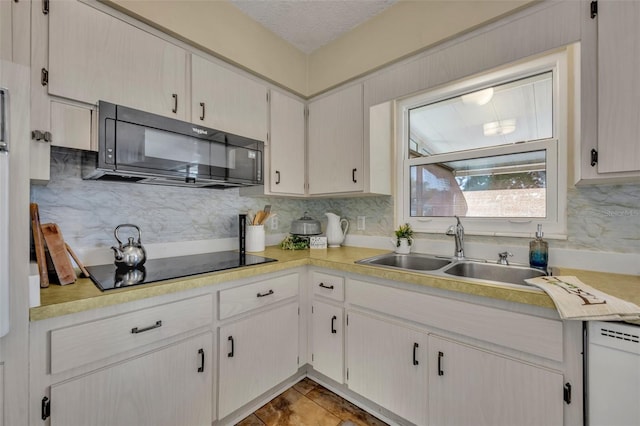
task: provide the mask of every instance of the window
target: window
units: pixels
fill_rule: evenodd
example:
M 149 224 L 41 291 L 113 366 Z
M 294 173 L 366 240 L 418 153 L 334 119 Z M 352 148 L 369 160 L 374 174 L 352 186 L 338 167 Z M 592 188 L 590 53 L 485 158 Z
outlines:
M 443 233 L 455 216 L 461 217 L 467 233 L 484 235 L 529 236 L 535 232 L 537 224 L 542 223 L 547 235 L 559 237 L 566 234 L 565 206 L 566 202 L 567 88 L 566 52 L 562 52 L 488 73 L 398 101 L 398 159 L 398 195 L 396 203 L 398 221 L 410 223 L 416 231 Z

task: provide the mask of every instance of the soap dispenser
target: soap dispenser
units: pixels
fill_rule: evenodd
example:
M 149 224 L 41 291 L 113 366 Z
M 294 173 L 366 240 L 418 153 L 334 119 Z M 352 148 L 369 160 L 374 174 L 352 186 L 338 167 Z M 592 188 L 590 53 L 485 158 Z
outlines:
M 544 270 L 545 271 L 547 270 L 548 262 L 548 243 L 542 239 L 543 235 L 542 229 L 542 225 L 538 224 L 537 228 L 536 237 L 534 240 L 530 241 L 529 248 L 529 262 L 531 267 Z

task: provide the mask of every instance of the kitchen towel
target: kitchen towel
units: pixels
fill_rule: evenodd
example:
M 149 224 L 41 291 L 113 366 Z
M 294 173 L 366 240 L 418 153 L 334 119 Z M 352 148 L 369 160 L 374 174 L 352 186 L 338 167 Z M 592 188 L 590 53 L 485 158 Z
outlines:
M 526 280 L 526 282 L 542 289 L 552 298 L 562 319 L 586 321 L 594 320 L 611 321 L 635 321 L 640 320 L 640 307 L 632 303 L 620 299 L 595 289 L 582 282 L 576 276 L 545 276 Z

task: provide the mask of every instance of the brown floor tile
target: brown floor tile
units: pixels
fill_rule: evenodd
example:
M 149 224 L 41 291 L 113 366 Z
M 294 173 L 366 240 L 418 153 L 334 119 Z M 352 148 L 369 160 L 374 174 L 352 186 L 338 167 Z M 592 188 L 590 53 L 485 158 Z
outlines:
M 320 406 L 324 408 L 345 422 L 341 423 L 345 426 L 350 425 L 345 421 L 349 421 L 359 426 L 386 426 L 387 424 L 379 420 L 368 413 L 323 387 L 318 385 L 305 396 L 310 399 Z
M 300 381 L 293 386 L 293 388 L 302 394 L 305 395 L 315 388 L 318 384 L 312 380 L 307 377 L 306 377 Z
M 265 426 L 265 425 L 255 414 L 251 414 L 251 415 L 244 419 L 240 422 L 235 425 L 237 426 Z
M 336 426 L 340 423 L 340 419 L 302 395 L 301 393 L 293 389 L 289 389 L 255 412 L 255 415 L 267 426 Z

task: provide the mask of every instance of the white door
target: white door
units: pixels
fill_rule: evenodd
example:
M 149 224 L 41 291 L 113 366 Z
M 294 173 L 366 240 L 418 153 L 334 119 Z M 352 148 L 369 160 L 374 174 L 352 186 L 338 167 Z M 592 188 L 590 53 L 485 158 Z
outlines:
M 192 115 L 191 119 L 193 123 L 258 140 L 265 141 L 267 137 L 268 104 L 267 99 L 267 87 L 238 73 L 196 55 L 192 55 Z
M 186 52 L 180 48 L 79 1 L 51 2 L 49 16 L 49 78 L 48 89 L 51 94 L 91 104 L 103 100 L 179 119 L 185 119 L 186 71 Z
M 315 300 L 314 299 L 312 309 L 312 363 L 314 369 L 339 383 L 344 383 L 344 338 L 343 315 L 343 308 Z
M 279 194 L 287 194 L 304 195 L 305 191 L 305 137 L 304 104 L 297 100 L 272 90 L 270 102 L 270 121 L 271 125 L 269 146 L 270 154 L 270 163 L 269 192 Z
M 121 426 L 132 425 L 141 426 L 210 425 L 212 421 L 212 375 L 213 338 L 211 333 L 205 333 L 148 354 L 51 387 L 51 426 Z
M 640 144 L 637 139 L 640 132 L 640 110 L 637 106 L 640 102 L 640 81 L 637 77 L 640 73 L 640 26 L 640 1 L 603 1 L 598 3 L 597 25 L 598 29 L 598 172 L 602 173 L 640 170 Z
M 263 312 L 224 326 L 220 328 L 219 359 L 218 418 L 223 418 L 243 405 L 296 373 L 298 368 L 298 302 Z
M 309 194 L 326 194 L 348 192 L 361 192 L 364 188 L 363 152 L 364 148 L 363 129 L 363 92 L 362 85 L 354 85 L 309 104 L 308 131 L 308 160 Z
M 347 382 L 350 389 L 402 417 L 418 425 L 427 425 L 427 334 L 401 324 L 350 311 L 347 320 Z
M 441 426 L 514 426 L 563 425 L 563 376 L 559 373 L 435 336 L 429 335 L 429 424 Z

